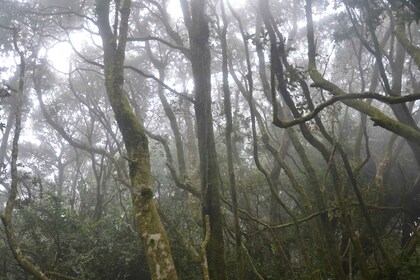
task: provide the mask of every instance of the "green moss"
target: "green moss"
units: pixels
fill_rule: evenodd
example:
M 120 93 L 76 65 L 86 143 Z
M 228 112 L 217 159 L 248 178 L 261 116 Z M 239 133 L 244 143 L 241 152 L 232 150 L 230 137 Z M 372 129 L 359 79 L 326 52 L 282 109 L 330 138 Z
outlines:
M 402 123 L 389 117 L 376 108 L 365 102 L 358 100 L 343 100 L 342 102 L 347 105 L 369 116 L 374 123 L 374 124 L 394 133 L 408 140 L 416 143 L 420 143 L 420 132 L 416 129 Z M 316 87 L 322 88 L 330 92 L 335 96 L 340 96 L 348 94 L 336 85 L 330 82 L 323 77 L 316 69 L 314 65 L 309 65 L 310 75 L 315 84 Z
M 153 193 L 151 189 L 152 188 L 142 188 L 141 192 L 141 196 L 145 199 L 149 199 L 153 198 Z

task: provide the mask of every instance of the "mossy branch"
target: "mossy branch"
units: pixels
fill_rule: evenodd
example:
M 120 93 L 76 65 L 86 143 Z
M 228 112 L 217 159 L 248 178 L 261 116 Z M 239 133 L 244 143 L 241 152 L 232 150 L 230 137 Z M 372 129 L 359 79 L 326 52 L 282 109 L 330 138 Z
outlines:
M 404 96 L 386 96 L 376 93 L 367 92 L 362 94 L 358 93 L 351 93 L 332 97 L 327 101 L 318 106 L 312 111 L 306 115 L 296 119 L 288 121 L 283 121 L 279 119 L 277 115 L 274 116 L 273 124 L 281 128 L 286 128 L 302 123 L 306 122 L 316 117 L 321 111 L 327 107 L 332 105 L 337 102 L 341 101 L 359 99 L 373 99 L 381 101 L 388 104 L 394 104 L 408 102 L 418 100 L 420 99 L 420 93 L 413 94 Z
M 404 8 L 402 7 L 397 11 L 396 15 L 397 19 L 397 25 L 395 30 L 395 34 L 398 40 L 401 44 L 405 50 L 413 59 L 416 64 L 419 68 L 420 70 L 420 48 L 413 45 L 407 37 L 405 32 L 405 28 L 404 13 Z

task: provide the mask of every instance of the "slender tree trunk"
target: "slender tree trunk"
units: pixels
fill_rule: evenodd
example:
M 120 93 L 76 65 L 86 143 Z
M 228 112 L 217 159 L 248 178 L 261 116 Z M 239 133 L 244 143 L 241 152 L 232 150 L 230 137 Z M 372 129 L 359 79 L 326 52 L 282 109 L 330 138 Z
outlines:
M 106 91 L 118 125 L 122 135 L 127 153 L 131 185 L 131 191 L 136 229 L 142 241 L 146 253 L 148 264 L 152 279 L 178 279 L 171 253 L 168 239 L 157 210 L 156 203 L 153 197 L 148 140 L 142 123 L 136 116 L 130 106 L 124 90 L 124 74 L 123 70 L 128 29 L 128 22 L 131 6 L 131 0 L 122 1 L 121 10 L 117 9 L 121 17 L 118 31 L 113 31 L 109 22 L 110 14 L 110 0 L 96 0 L 96 7 L 99 32 L 102 39 L 104 52 L 105 77 Z
M 57 166 L 58 172 L 57 191 L 57 195 L 59 199 L 62 199 L 63 191 L 64 180 L 65 166 L 62 161 L 62 156 L 61 153 L 58 159 L 58 164 Z
M 232 142 L 233 124 L 232 110 L 228 76 L 229 76 L 228 63 L 228 50 L 226 34 L 227 36 L 228 21 L 225 12 L 224 0 L 220 2 L 223 20 L 223 27 L 220 36 L 222 52 L 222 68 L 223 82 L 222 80 L 224 103 L 224 110 L 226 118 L 226 125 L 225 134 L 227 154 L 228 171 L 229 179 L 230 193 L 232 201 L 232 208 L 234 224 L 236 258 L 237 266 L 236 277 L 240 280 L 245 279 L 245 273 L 243 260 L 241 235 L 240 228 L 238 209 L 237 193 L 236 180 L 234 171 Z
M 186 178 L 187 173 L 186 169 L 186 165 L 184 151 L 184 145 L 182 139 L 181 134 L 177 120 L 175 114 L 165 96 L 164 89 L 162 85 L 158 85 L 158 95 L 163 107 L 166 116 L 169 121 L 175 141 L 176 150 L 178 165 L 179 173 L 182 181 Z M 146 41 L 146 48 L 149 58 L 155 67 L 158 71 L 159 75 L 159 79 L 164 83 L 166 77 L 165 70 L 166 65 L 163 61 L 156 58 L 153 54 L 148 41 Z
M 18 156 L 19 140 L 22 127 L 22 98 L 24 86 L 25 68 L 26 68 L 24 52 L 19 50 L 17 41 L 18 31 L 17 29 L 13 29 L 13 40 L 15 49 L 19 55 L 20 59 L 20 64 L 19 85 L 16 95 L 16 106 L 13 113 L 15 122 L 15 126 L 12 144 L 11 165 L 11 183 L 9 195 L 4 213 L 0 217 L 3 223 L 8 243 L 14 257 L 21 268 L 27 273 L 40 280 L 48 280 L 48 277 L 24 255 L 19 245 L 14 229 L 12 220 L 15 201 L 18 194 L 18 183 L 19 179 L 18 168 L 18 162 L 17 164 Z
M 6 125 L 6 127 L 2 136 L 2 138 L 0 146 L 0 164 L 3 166 L 0 166 L 0 170 L 2 170 L 5 164 L 6 154 L 7 149 L 8 145 L 9 137 L 11 130 L 13 126 L 14 116 L 13 114 L 9 114 Z M 15 105 L 12 104 L 11 109 L 12 111 L 15 110 Z
M 186 143 L 188 163 L 187 166 L 188 173 L 187 175 L 191 178 L 196 178 L 198 158 L 197 151 L 197 145 L 195 135 L 195 130 L 193 120 L 191 116 L 191 102 L 184 100 L 182 102 L 182 106 L 184 114 L 184 118 L 186 129 L 186 137 L 187 135 Z

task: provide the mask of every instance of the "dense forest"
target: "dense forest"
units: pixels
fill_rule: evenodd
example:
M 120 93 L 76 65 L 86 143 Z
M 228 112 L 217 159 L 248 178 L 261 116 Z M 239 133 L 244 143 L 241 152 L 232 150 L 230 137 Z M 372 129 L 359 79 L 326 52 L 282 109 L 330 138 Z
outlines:
M 416 0 L 242 0 L 0 0 L 0 218 L 0 279 L 218 279 L 420 279 L 420 2 Z

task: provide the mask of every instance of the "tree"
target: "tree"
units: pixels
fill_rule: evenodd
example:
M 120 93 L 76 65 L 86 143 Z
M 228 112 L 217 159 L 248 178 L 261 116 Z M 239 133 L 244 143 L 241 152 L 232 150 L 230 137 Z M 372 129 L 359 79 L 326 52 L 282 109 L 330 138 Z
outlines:
M 12 148 L 11 163 L 10 167 L 11 177 L 10 189 L 6 206 L 4 212 L 0 217 L 3 223 L 7 237 L 7 241 L 15 259 L 16 259 L 20 267 L 38 279 L 48 279 L 44 273 L 37 267 L 25 256 L 20 248 L 12 222 L 15 203 L 18 193 L 18 183 L 19 179 L 18 168 L 19 142 L 20 135 L 22 128 L 22 115 L 23 99 L 26 68 L 26 63 L 25 52 L 18 47 L 19 30 L 16 28 L 11 28 L 13 35 L 13 43 L 15 50 L 18 54 L 19 58 L 19 76 L 17 94 L 15 111 L 13 112 L 15 121 Z
M 196 120 L 198 145 L 200 169 L 200 180 L 202 196 L 202 205 L 203 225 L 205 224 L 204 219 L 208 215 L 210 226 L 210 235 L 206 250 L 210 279 L 226 279 L 225 261 L 224 254 L 223 221 L 221 210 L 220 191 L 219 170 L 213 130 L 211 87 L 211 57 L 209 45 L 209 27 L 206 18 L 207 1 L 190 1 L 190 8 L 187 1 L 182 1 L 185 23 L 187 27 L 189 35 L 191 56 L 191 63 L 195 89 L 194 107 Z
M 150 168 L 150 160 L 147 137 L 143 126 L 130 107 L 124 89 L 124 64 L 125 50 L 129 25 L 129 18 L 131 7 L 131 1 L 115 2 L 116 8 L 116 20 L 120 19 L 119 26 L 117 21 L 113 30 L 109 21 L 110 15 L 110 0 L 100 0 L 95 3 L 98 17 L 98 28 L 102 39 L 104 55 L 105 85 L 110 104 L 113 110 L 124 141 L 128 160 L 131 184 L 131 191 L 136 228 L 146 250 L 149 267 L 153 279 L 177 279 L 177 276 L 167 236 L 160 219 L 153 196 Z

